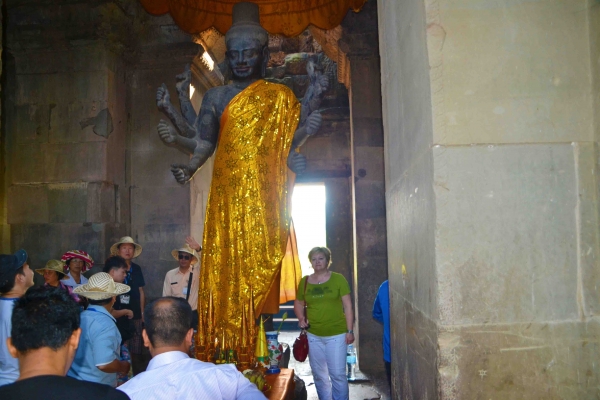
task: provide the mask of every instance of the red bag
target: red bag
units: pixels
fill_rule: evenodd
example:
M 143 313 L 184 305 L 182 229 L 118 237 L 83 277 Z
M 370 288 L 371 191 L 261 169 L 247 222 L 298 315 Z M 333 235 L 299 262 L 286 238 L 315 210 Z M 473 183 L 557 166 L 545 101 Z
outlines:
M 304 362 L 308 356 L 309 346 L 307 335 L 305 330 L 303 329 L 300 334 L 298 338 L 296 338 L 293 347 L 293 354 L 295 359 L 300 362 Z
M 304 362 L 308 355 L 309 349 L 309 345 L 306 330 L 303 328 L 298 338 L 296 338 L 293 347 L 293 354 L 295 359 L 300 362 Z M 305 319 L 307 319 L 307 314 L 306 291 L 308 276 L 305 281 L 304 290 L 304 300 L 305 298 L 304 313 Z

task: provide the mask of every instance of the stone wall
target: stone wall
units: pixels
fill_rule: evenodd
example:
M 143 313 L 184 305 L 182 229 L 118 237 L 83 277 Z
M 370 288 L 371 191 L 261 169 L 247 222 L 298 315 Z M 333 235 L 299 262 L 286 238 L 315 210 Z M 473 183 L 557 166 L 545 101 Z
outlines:
M 409 399 L 435 398 L 437 387 L 437 290 L 435 260 L 435 235 L 436 217 L 433 184 L 433 159 L 431 151 L 433 134 L 429 69 L 425 33 L 425 11 L 422 3 L 413 1 L 395 2 L 379 1 L 378 7 L 384 135 L 388 248 L 392 338 L 391 342 L 392 356 L 393 388 L 396 398 Z
M 3 24 L 4 12 L 0 10 L 0 253 L 6 254 L 6 253 L 10 252 L 10 228 L 7 222 L 7 204 L 6 197 L 7 185 L 6 180 L 5 135 L 2 122 L 5 116 L 2 113 L 2 89 L 6 90 L 2 86 L 4 82 L 3 77 L 3 73 L 4 61 L 2 57 L 3 53 L 3 44 L 4 40 L 3 35 L 4 28 Z
M 69 249 L 78 248 L 88 251 L 98 263 L 102 264 L 111 239 L 120 234 L 128 219 L 128 190 L 125 186 L 125 140 L 127 127 L 125 70 L 117 45 L 99 36 L 101 29 L 93 30 L 92 26 L 102 25 L 110 14 L 116 29 L 128 19 L 109 2 L 81 14 L 82 6 L 77 4 L 64 4 L 63 13 L 56 14 L 55 4 L 45 3 L 34 6 L 8 2 L 7 51 L 14 60 L 14 69 L 7 71 L 8 93 L 4 96 L 6 117 L 6 155 L 8 190 L 8 221 L 11 233 L 11 249 L 24 248 L 29 252 L 32 267 L 41 268 L 48 259 L 58 258 Z M 71 15 L 79 15 L 76 23 L 71 19 Z
M 161 119 L 169 120 L 156 108 L 156 91 L 163 82 L 167 85 L 174 105 L 178 107 L 178 97 L 175 88 L 175 76 L 183 71 L 186 64 L 190 64 L 202 48 L 191 41 L 191 37 L 181 32 L 168 16 L 160 17 L 150 17 L 146 23 L 148 30 L 155 32 L 140 45 L 139 57 L 128 70 L 128 109 L 130 114 L 127 162 L 127 173 L 131 183 L 131 234 L 143 247 L 143 252 L 137 261 L 144 269 L 146 284 L 145 292 L 149 299 L 161 297 L 165 273 L 179 265 L 171 254 L 171 250 L 182 246 L 191 229 L 190 208 L 192 185 L 179 185 L 170 171 L 171 164 L 178 163 L 187 164 L 190 157 L 174 147 L 167 146 L 159 138 L 156 127 Z
M 123 2 L 103 1 L 92 5 L 87 2 L 64 2 L 57 14 L 56 2 L 39 2 L 32 6 L 8 1 L 7 8 L 10 23 L 7 40 L 7 49 L 15 69 L 7 71 L 9 84 L 4 93 L 6 116 L 5 137 L 8 193 L 8 220 L 11 236 L 11 249 L 24 248 L 30 253 L 31 266 L 41 268 L 48 259 L 57 258 L 68 249 L 77 248 L 90 252 L 99 270 L 108 254 L 110 245 L 123 235 L 131 235 L 145 247 L 138 262 L 147 267 L 148 298 L 161 296 L 164 271 L 175 266 L 174 260 L 169 260 L 171 248 L 181 244 L 189 231 L 189 188 L 175 184 L 168 167 L 173 162 L 186 162 L 186 156 L 163 146 L 156 132 L 159 114 L 155 104 L 155 90 L 163 81 L 173 86 L 175 76 L 197 54 L 199 47 L 177 28 L 169 17 L 154 18 L 145 13 L 138 1 Z
M 379 2 L 386 148 L 387 193 L 391 284 L 393 305 L 395 393 L 400 398 L 533 398 L 591 398 L 596 394 L 599 377 L 594 361 L 598 356 L 598 268 L 597 130 L 594 126 L 598 95 L 597 36 L 598 8 L 587 1 L 557 2 L 454 2 L 426 1 Z
M 379 287 L 388 277 L 388 250 L 387 245 L 384 159 L 384 143 L 382 115 L 380 65 L 377 28 L 378 8 L 376 2 L 367 2 L 360 13 L 349 12 L 343 22 L 339 48 L 344 54 L 349 85 L 351 116 L 351 149 L 354 251 L 354 263 L 353 286 L 355 297 L 356 327 L 360 370 L 370 373 L 382 374 L 384 369 L 382 345 L 383 328 L 372 317 L 372 309 Z

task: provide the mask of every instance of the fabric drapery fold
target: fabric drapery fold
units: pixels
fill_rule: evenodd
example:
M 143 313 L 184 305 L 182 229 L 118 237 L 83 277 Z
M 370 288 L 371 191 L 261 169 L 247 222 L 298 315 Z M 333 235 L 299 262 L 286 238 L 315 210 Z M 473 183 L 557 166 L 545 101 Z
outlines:
M 242 318 L 243 310 L 253 297 L 254 308 L 252 315 L 268 312 L 277 312 L 281 286 L 283 283 L 284 297 L 295 298 L 294 286 L 300 274 L 297 254 L 290 254 L 290 226 L 288 175 L 287 158 L 300 115 L 300 105 L 292 91 L 285 86 L 259 80 L 237 95 L 229 104 L 223 114 L 206 214 L 199 288 L 198 308 L 201 320 L 205 324 L 198 332 L 223 332 L 229 343 L 241 337 Z M 282 262 L 287 253 L 288 258 L 282 272 Z M 272 302 L 268 301 L 270 293 L 274 294 Z
M 349 8 L 358 13 L 367 0 L 253 0 L 252 2 L 258 4 L 260 11 L 260 24 L 271 34 L 278 34 L 286 36 L 297 36 L 310 25 L 323 29 L 333 29 L 341 23 Z M 242 0 L 140 0 L 146 11 L 154 15 L 170 14 L 178 26 L 184 31 L 190 33 L 199 33 L 213 27 L 223 34 L 230 28 L 232 21 L 232 6 Z

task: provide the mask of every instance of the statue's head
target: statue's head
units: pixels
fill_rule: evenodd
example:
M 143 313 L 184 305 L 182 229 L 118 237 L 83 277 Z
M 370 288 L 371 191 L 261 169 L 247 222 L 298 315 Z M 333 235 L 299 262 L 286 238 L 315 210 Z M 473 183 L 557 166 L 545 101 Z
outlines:
M 233 6 L 233 23 L 225 36 L 227 50 L 226 54 L 228 65 L 233 75 L 233 79 L 242 80 L 252 78 L 259 78 L 264 77 L 269 58 L 268 41 L 268 34 L 266 30 L 260 26 L 258 4 L 243 2 L 237 3 Z

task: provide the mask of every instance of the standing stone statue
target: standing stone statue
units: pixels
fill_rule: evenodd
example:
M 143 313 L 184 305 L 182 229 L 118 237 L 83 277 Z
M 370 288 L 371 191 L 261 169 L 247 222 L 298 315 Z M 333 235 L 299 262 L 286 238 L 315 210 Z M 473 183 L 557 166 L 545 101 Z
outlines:
M 236 3 L 233 9 L 233 24 L 226 36 L 226 57 L 233 81 L 225 86 L 211 88 L 204 96 L 198 117 L 189 103 L 189 69 L 177 78 L 182 113 L 172 106 L 165 84 L 157 91 L 157 105 L 170 119 L 174 128 L 162 119 L 158 126 L 159 137 L 166 143 L 175 144 L 192 156 L 188 165 L 172 165 L 172 171 L 176 180 L 184 185 L 214 152 L 214 168 L 205 221 L 199 291 L 199 338 L 196 343 L 219 340 L 221 348 L 233 348 L 245 339 L 246 327 L 242 328 L 243 315 L 251 316 L 278 312 L 280 281 L 294 295 L 300 271 L 292 271 L 293 280 L 286 282 L 286 271 L 281 271 L 290 233 L 289 194 L 290 170 L 299 174 L 306 169 L 306 158 L 295 151 L 311 135 L 317 132 L 321 124 L 321 115 L 314 111 L 327 86 L 327 79 L 319 78 L 301 106 L 291 90 L 283 85 L 268 82 L 263 79 L 269 57 L 268 34 L 259 24 L 258 6 L 251 3 Z M 246 307 L 250 304 L 254 305 L 251 310 Z

